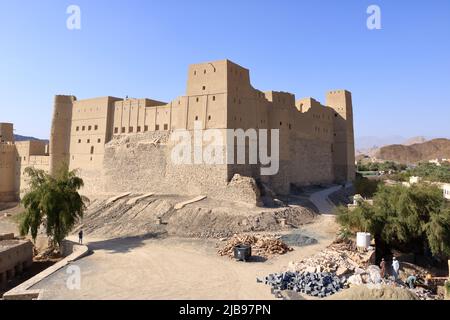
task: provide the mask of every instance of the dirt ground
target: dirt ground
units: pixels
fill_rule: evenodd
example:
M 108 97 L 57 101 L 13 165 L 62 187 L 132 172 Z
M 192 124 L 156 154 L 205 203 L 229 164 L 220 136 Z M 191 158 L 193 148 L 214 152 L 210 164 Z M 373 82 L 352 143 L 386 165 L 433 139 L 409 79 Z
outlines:
M 18 233 L 18 229 L 17 225 L 16 220 L 15 220 L 17 216 L 23 209 L 21 206 L 16 203 L 9 203 L 5 204 L 0 204 L 0 233 L 13 233 L 17 235 Z
M 164 238 L 154 237 L 132 237 L 107 240 L 92 238 L 85 238 L 94 254 L 72 263 L 80 268 L 81 276 L 81 290 L 69 290 L 66 285 L 68 277 L 67 266 L 33 287 L 44 289 L 43 299 L 265 299 L 274 299 L 269 287 L 256 281 L 257 277 L 264 277 L 269 273 L 281 271 L 292 261 L 301 259 L 320 251 L 333 241 L 337 228 L 333 217 L 318 217 L 313 223 L 302 227 L 296 231 L 317 239 L 317 243 L 301 247 L 296 247 L 294 251 L 265 260 L 255 259 L 252 263 L 237 262 L 229 258 L 217 256 L 217 244 L 224 244 L 216 240 L 192 239 L 169 237 Z

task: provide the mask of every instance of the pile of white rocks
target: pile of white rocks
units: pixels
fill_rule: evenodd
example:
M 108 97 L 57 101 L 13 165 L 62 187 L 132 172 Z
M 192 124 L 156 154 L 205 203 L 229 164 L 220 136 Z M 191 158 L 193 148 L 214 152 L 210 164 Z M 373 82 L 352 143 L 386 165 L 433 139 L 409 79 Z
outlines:
M 338 277 L 355 273 L 359 269 L 366 267 L 373 263 L 375 258 L 375 250 L 371 248 L 367 251 L 363 252 L 356 250 L 352 243 L 334 243 L 322 251 L 311 257 L 298 262 L 290 262 L 287 269 L 292 272 L 301 272 L 319 273 L 324 272 L 335 273 Z

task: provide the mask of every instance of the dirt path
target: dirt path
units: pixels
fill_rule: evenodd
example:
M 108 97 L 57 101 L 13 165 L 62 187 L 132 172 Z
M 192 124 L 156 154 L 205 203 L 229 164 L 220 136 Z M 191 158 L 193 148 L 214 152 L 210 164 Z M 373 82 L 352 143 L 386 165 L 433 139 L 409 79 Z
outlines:
M 321 214 L 332 214 L 335 208 L 335 205 L 329 200 L 328 196 L 337 191 L 343 188 L 341 187 L 343 186 L 333 186 L 333 187 L 313 193 L 310 197 L 310 201 L 315 205 Z
M 336 228 L 333 217 L 319 217 L 316 222 L 303 228 L 300 232 L 316 237 L 319 243 L 308 246 L 295 248 L 293 252 L 261 262 L 244 263 L 218 256 L 216 252 L 215 241 L 207 240 L 171 238 L 161 239 L 143 239 L 138 237 L 112 240 L 88 239 L 90 247 L 94 250 L 93 254 L 73 263 L 79 267 L 81 272 L 81 290 L 69 290 L 66 285 L 68 275 L 65 267 L 33 287 L 45 289 L 43 299 L 274 299 L 268 286 L 256 283 L 256 277 L 263 277 L 270 273 L 284 270 L 290 261 L 299 260 L 320 251 L 334 239 Z

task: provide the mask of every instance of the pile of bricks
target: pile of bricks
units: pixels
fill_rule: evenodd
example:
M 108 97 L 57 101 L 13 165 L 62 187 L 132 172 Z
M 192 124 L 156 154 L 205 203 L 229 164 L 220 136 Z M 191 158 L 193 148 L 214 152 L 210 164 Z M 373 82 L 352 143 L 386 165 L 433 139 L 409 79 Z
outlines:
M 292 248 L 291 248 L 282 241 L 272 236 L 239 235 L 235 235 L 228 240 L 224 247 L 218 250 L 218 254 L 222 256 L 226 256 L 233 257 L 234 253 L 234 247 L 241 244 L 250 245 L 252 248 L 252 254 L 258 256 L 265 257 L 269 257 L 273 255 L 280 255 L 293 250 Z
M 335 275 L 330 273 L 311 273 L 307 272 L 303 273 L 295 272 L 284 272 L 286 273 L 271 274 L 265 278 L 264 283 L 271 286 L 272 292 L 276 294 L 284 290 L 291 290 L 299 293 L 303 293 L 312 296 L 322 298 L 329 296 L 336 293 L 344 287 L 345 277 L 341 279 Z M 263 281 L 257 279 L 258 283 Z

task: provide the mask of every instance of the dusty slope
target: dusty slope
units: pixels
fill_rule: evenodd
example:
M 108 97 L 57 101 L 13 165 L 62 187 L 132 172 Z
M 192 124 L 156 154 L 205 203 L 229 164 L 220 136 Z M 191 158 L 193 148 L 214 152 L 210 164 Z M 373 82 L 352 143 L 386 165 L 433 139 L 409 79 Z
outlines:
M 303 224 L 312 222 L 317 215 L 311 210 L 300 206 L 275 208 L 249 208 L 230 202 L 219 201 L 208 199 L 188 205 L 178 210 L 174 209 L 175 204 L 189 199 L 181 196 L 158 195 L 143 199 L 132 205 L 127 203 L 129 199 L 137 195 L 131 195 L 109 204 L 106 199 L 93 201 L 85 214 L 82 224 L 84 232 L 91 236 L 106 238 L 141 235 L 150 233 L 174 235 L 185 237 L 210 237 L 214 238 L 227 237 L 237 233 L 253 231 L 277 231 L 281 229 L 279 218 L 285 218 L 287 225 L 297 227 Z M 156 218 L 161 218 L 162 224 L 158 226 Z

